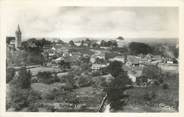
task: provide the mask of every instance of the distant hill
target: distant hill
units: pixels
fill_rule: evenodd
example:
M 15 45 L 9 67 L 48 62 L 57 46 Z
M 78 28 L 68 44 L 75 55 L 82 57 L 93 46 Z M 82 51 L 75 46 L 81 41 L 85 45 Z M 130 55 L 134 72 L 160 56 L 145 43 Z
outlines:
M 132 41 L 145 43 L 150 44 L 163 44 L 176 45 L 178 41 L 178 38 L 129 38 L 126 40 Z

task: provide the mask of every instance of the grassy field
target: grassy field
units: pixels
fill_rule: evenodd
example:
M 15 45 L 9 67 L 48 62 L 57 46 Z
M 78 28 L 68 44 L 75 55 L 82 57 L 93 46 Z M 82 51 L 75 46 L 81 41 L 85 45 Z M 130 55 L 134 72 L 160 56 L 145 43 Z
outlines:
M 172 110 L 165 110 L 159 107 L 159 104 L 163 104 L 172 107 L 174 107 L 175 110 L 177 110 L 177 105 L 179 98 L 178 100 L 179 95 L 178 92 L 179 92 L 178 88 L 179 82 L 179 78 L 177 77 L 178 76 L 173 74 L 168 77 L 165 77 L 164 79 L 164 83 L 167 83 L 169 86 L 169 88 L 164 90 L 162 85 L 160 86 L 142 87 L 138 87 L 128 90 L 129 98 L 129 100 L 127 106 L 125 106 L 123 111 L 134 112 L 158 112 L 162 111 L 167 112 L 172 112 Z M 144 98 L 146 93 L 151 93 L 152 91 L 155 95 L 155 98 L 154 98 L 149 101 L 145 100 L 145 98 Z
M 75 90 L 73 91 L 77 94 L 77 98 L 78 97 L 81 104 L 85 104 L 86 105 L 84 109 L 81 111 L 85 112 L 83 111 L 90 112 L 96 112 L 98 109 L 101 102 L 103 98 L 102 92 L 99 90 L 97 90 L 97 89 L 90 86 L 88 87 L 82 87 Z

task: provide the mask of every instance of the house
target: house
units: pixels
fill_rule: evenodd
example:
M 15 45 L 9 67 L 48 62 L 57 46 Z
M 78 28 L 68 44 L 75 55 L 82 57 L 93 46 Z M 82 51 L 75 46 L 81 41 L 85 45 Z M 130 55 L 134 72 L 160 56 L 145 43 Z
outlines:
M 151 62 L 153 58 L 153 55 L 149 54 L 148 54 L 143 58 L 147 60 L 147 62 Z
M 91 68 L 93 72 L 94 71 L 97 71 L 108 66 L 108 64 L 92 64 Z
M 125 57 L 123 56 L 117 56 L 108 60 L 111 61 L 119 61 L 123 63 L 125 63 Z
M 135 56 L 129 55 L 128 54 L 127 59 L 126 65 L 129 66 L 139 66 L 139 62 L 141 59 L 142 58 Z
M 167 63 L 169 64 L 173 64 L 174 62 L 172 60 L 168 60 Z
M 91 63 L 95 63 L 97 59 L 105 60 L 105 53 L 101 53 L 103 52 L 96 54 L 95 54 L 90 57 L 90 61 Z
M 76 61 L 75 60 L 72 56 L 63 56 L 61 57 L 60 57 L 52 61 L 54 63 L 60 66 L 65 69 L 65 68 L 69 68 L 70 69 L 72 64 Z
M 72 55 L 75 60 L 80 60 L 80 57 L 83 55 L 79 52 L 71 52 Z
M 152 58 L 152 60 L 162 60 L 162 57 L 159 55 L 154 55 Z
M 80 46 L 81 44 L 81 42 L 79 41 L 77 41 L 73 43 L 77 46 Z
M 102 49 L 108 50 L 112 48 L 109 47 L 99 47 Z
M 150 64 L 156 65 L 162 62 L 162 60 L 155 60 L 150 62 L 152 63 Z
M 142 75 L 142 70 L 138 70 L 134 71 L 128 71 L 127 76 L 128 74 L 129 79 L 134 83 L 136 82 L 136 79 Z

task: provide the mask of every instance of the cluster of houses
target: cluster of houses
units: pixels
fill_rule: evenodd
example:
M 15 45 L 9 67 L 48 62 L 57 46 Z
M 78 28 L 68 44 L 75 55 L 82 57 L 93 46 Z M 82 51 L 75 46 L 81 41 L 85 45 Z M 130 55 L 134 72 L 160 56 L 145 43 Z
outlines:
M 97 63 L 94 61 L 98 59 L 98 58 L 106 60 L 105 59 L 105 55 L 103 54 L 99 54 L 101 55 L 92 55 L 90 61 L 93 63 L 91 68 L 93 72 L 94 71 L 98 71 L 100 69 L 104 68 L 108 66 L 110 62 L 115 61 L 119 61 L 123 63 L 123 69 L 128 72 L 127 73 L 129 77 L 132 81 L 132 82 L 136 82 L 136 78 L 141 76 L 142 72 L 143 69 L 145 65 L 150 65 L 167 64 L 174 64 L 174 63 L 171 58 L 166 58 L 159 55 L 153 55 L 149 54 L 145 55 L 141 55 L 135 56 L 136 55 L 119 56 L 115 56 L 115 57 L 108 60 L 108 62 L 104 63 Z

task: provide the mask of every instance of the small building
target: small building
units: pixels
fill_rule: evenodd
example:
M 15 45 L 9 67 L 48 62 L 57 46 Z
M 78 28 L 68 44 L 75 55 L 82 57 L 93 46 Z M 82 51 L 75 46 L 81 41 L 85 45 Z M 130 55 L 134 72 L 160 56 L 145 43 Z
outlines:
M 91 68 L 93 72 L 94 71 L 97 71 L 108 66 L 107 64 L 92 64 Z
M 128 54 L 127 59 L 126 65 L 129 66 L 139 66 L 139 61 L 142 59 L 140 57 L 132 56 L 133 55 L 129 55 Z
M 167 63 L 169 64 L 173 64 L 174 62 L 170 60 L 168 60 Z
M 136 82 L 136 79 L 142 75 L 142 70 L 139 70 L 135 71 L 128 71 L 127 76 L 128 74 L 129 79 L 134 83 Z
M 123 63 L 125 63 L 125 57 L 123 56 L 117 56 L 108 60 L 111 61 L 119 61 Z
M 90 57 L 90 61 L 91 63 L 95 63 L 97 59 L 100 59 L 105 60 L 105 53 L 98 53 L 100 54 L 95 54 Z

